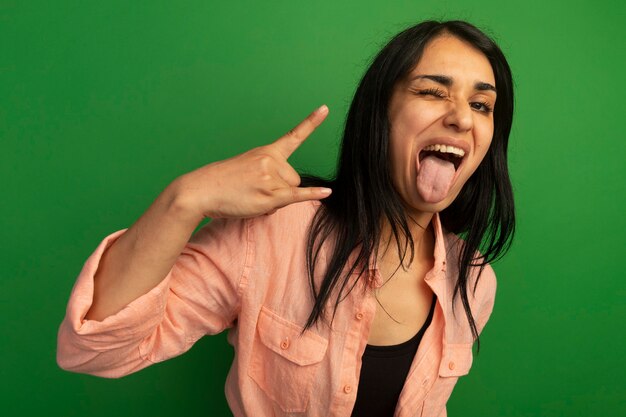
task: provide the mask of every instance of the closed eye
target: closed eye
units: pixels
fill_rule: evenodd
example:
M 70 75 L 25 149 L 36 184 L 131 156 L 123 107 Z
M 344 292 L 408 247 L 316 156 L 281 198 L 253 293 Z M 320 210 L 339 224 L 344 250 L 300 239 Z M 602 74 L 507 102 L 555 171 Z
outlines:
M 439 98 L 444 98 L 446 97 L 446 93 L 442 90 L 438 88 L 430 88 L 426 89 L 422 89 L 417 91 L 417 95 L 428 95 L 435 96 Z
M 416 94 L 420 96 L 433 96 L 439 98 L 445 98 L 448 96 L 444 90 L 437 88 L 428 88 L 426 89 L 421 89 L 416 91 Z M 487 101 L 479 101 L 477 102 L 471 102 L 470 105 L 472 108 L 480 112 L 487 113 L 493 113 L 493 106 Z

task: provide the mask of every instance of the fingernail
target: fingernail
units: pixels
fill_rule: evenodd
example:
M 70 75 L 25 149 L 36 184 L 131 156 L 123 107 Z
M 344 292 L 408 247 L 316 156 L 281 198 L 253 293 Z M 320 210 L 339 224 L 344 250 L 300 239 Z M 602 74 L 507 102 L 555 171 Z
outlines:
M 324 104 L 315 111 L 321 114 L 326 114 L 328 111 L 329 110 L 327 106 Z
M 330 195 L 332 193 L 332 189 L 328 188 L 320 188 L 320 193 L 327 195 Z

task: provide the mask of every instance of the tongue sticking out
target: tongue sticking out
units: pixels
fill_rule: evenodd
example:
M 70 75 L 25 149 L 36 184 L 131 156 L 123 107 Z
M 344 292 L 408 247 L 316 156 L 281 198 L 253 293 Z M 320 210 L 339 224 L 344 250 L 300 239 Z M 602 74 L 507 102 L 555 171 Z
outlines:
M 451 185 L 455 172 L 455 167 L 453 163 L 431 155 L 424 158 L 419 164 L 417 179 L 417 190 L 426 203 L 437 203 L 443 200 L 447 195 Z

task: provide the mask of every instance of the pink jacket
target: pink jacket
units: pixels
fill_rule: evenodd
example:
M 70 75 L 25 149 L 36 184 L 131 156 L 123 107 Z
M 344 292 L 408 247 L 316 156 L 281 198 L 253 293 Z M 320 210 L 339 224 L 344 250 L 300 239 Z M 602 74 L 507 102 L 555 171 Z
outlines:
M 316 201 L 290 205 L 272 215 L 243 220 L 215 220 L 194 234 L 165 279 L 156 287 L 101 323 L 83 319 L 92 302 L 95 272 L 104 250 L 125 230 L 107 236 L 86 262 L 72 291 L 65 318 L 59 329 L 57 359 L 59 366 L 67 370 L 111 378 L 117 378 L 184 353 L 201 337 L 229 329 L 228 340 L 235 348 L 235 357 L 226 382 L 226 396 L 234 416 L 349 416 L 355 402 L 363 353 L 376 307 L 370 288 L 381 285 L 382 280 L 375 265 L 370 265 L 366 292 L 357 287 L 339 305 L 332 329 L 322 324 L 299 335 L 312 307 L 311 291 L 305 268 L 305 250 L 307 227 L 319 205 Z M 445 234 L 436 214 L 433 219 L 435 234 L 434 266 L 424 278 L 438 298 L 434 316 L 421 341 L 397 405 L 395 416 L 445 417 L 447 401 L 459 377 L 468 373 L 472 363 L 472 337 L 459 296 L 455 298 L 455 316 L 451 301 L 457 269 L 458 240 L 453 234 Z M 492 268 L 486 267 L 482 275 L 474 297 L 468 290 L 472 310 L 480 332 L 488 320 L 494 304 L 496 281 Z

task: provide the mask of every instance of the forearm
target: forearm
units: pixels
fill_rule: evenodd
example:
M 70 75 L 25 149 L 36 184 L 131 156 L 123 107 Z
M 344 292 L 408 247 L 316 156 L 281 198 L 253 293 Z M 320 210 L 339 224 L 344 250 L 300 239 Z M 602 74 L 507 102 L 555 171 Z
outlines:
M 191 236 L 194 230 L 201 220 L 202 216 L 192 212 L 186 204 L 181 192 L 180 182 L 178 178 L 164 190 L 141 217 L 104 253 L 95 276 L 93 303 L 85 318 L 100 321 L 109 316 L 116 313 L 129 303 L 148 292 L 156 286 L 166 277 Z

